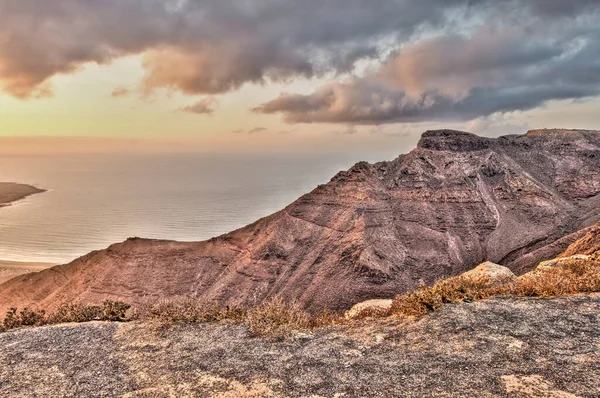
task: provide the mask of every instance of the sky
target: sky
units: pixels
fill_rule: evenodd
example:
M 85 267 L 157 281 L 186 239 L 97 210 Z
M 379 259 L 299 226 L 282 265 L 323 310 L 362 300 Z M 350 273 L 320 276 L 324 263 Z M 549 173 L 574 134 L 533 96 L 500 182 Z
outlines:
M 521 133 L 534 128 L 600 128 L 600 1 L 596 0 L 169 0 L 0 0 L 0 153 L 27 149 L 41 152 L 59 150 L 87 151 L 104 150 L 271 152 L 383 151 L 413 145 L 424 130 L 436 128 L 455 128 L 489 136 Z

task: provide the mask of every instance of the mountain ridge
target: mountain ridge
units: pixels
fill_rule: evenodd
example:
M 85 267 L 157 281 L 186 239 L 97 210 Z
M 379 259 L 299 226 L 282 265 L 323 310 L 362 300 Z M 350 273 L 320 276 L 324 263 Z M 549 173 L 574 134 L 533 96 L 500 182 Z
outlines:
M 19 277 L 0 285 L 0 311 L 15 306 L 34 306 L 49 308 L 69 301 L 98 302 L 107 298 L 124 300 L 133 304 L 162 297 L 189 296 L 223 304 L 248 305 L 276 295 L 298 302 L 309 311 L 345 309 L 357 302 L 374 298 L 387 298 L 442 278 L 459 274 L 486 260 L 502 264 L 521 273 L 562 251 L 588 228 L 600 221 L 600 132 L 576 130 L 544 130 L 523 135 L 488 138 L 453 130 L 432 130 L 424 133 L 415 149 L 391 161 L 375 163 L 360 162 L 294 202 L 282 210 L 237 230 L 205 242 L 189 243 L 132 239 L 43 272 Z

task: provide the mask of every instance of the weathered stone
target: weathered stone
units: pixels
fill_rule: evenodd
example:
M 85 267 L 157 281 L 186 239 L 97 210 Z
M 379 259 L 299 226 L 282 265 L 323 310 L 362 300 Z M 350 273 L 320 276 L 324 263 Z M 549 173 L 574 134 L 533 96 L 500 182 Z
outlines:
M 477 280 L 486 280 L 493 284 L 501 284 L 513 281 L 516 279 L 516 275 L 508 268 L 488 261 L 481 264 L 472 270 L 462 274 L 462 277 Z
M 356 319 L 371 316 L 384 315 L 389 312 L 392 306 L 393 300 L 389 299 L 375 299 L 366 301 L 356 304 L 349 310 L 345 312 L 345 319 Z

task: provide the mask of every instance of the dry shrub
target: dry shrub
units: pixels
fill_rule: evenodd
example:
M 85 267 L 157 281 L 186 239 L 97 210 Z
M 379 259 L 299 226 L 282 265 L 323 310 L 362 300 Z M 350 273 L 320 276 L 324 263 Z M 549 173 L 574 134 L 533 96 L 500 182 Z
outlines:
M 535 271 L 522 277 L 512 286 L 510 293 L 521 296 L 547 297 L 581 293 L 600 292 L 600 263 L 588 260 L 570 260 L 556 267 Z
M 2 324 L 2 330 L 6 330 L 18 328 L 26 326 L 40 326 L 45 324 L 45 311 L 35 312 L 28 308 L 25 308 L 19 312 L 18 312 L 17 308 L 11 308 L 7 313 Z
M 175 324 L 193 324 L 198 323 L 227 321 L 246 324 L 254 335 L 275 338 L 281 338 L 289 336 L 293 331 L 323 327 L 339 324 L 343 319 L 340 314 L 326 311 L 314 317 L 309 316 L 297 303 L 287 304 L 280 298 L 274 298 L 248 309 L 241 307 L 225 307 L 186 298 L 174 300 L 162 300 L 143 306 L 139 312 L 139 319 L 146 320 L 153 322 L 159 332 L 163 332 Z
M 71 323 L 78 323 L 87 322 L 99 319 L 101 308 L 98 306 L 83 305 L 79 303 L 72 304 L 66 304 L 61 306 L 48 317 L 48 324 Z
M 100 320 L 105 321 L 118 322 L 127 320 L 127 312 L 131 307 L 130 305 L 122 302 L 106 300 L 103 304 L 101 313 L 100 314 Z
M 439 309 L 445 304 L 449 303 L 472 302 L 495 296 L 508 295 L 538 297 L 549 297 L 582 293 L 600 292 L 600 262 L 589 260 L 571 260 L 560 266 L 537 270 L 525 275 L 513 282 L 499 285 L 492 284 L 489 280 L 457 277 L 441 281 L 430 287 L 422 287 L 417 291 L 397 296 L 392 306 L 392 313 L 407 316 L 422 316 Z
M 19 312 L 16 308 L 11 308 L 6 314 L 0 331 L 4 331 L 27 326 L 39 326 L 73 322 L 78 323 L 93 321 L 94 320 L 115 322 L 128 320 L 126 315 L 130 305 L 121 302 L 107 300 L 100 306 L 94 306 L 78 304 L 66 304 L 61 306 L 55 311 L 49 314 L 44 311 L 34 311 L 28 308 L 25 308 Z
M 336 312 L 330 312 L 325 310 L 320 314 L 311 318 L 310 325 L 311 328 L 322 328 L 341 324 L 347 322 L 342 313 Z
M 474 279 L 459 277 L 455 277 L 438 282 L 431 287 L 421 286 L 417 291 L 403 295 L 397 296 L 392 305 L 391 313 L 407 316 L 422 316 L 430 312 L 438 310 L 444 304 L 450 303 L 469 302 L 480 300 L 487 297 L 491 294 L 492 284 L 490 280 L 485 278 Z
M 59 307 L 46 318 L 46 324 L 71 323 L 80 323 L 94 321 L 103 321 L 120 322 L 128 320 L 127 311 L 132 307 L 124 302 L 106 300 L 101 306 L 88 305 L 84 305 L 80 303 L 73 303 L 65 304 Z
M 290 335 L 294 331 L 309 329 L 311 328 L 311 317 L 296 303 L 286 304 L 280 297 L 270 299 L 248 311 L 245 321 L 253 334 L 263 336 L 274 338 L 284 338 Z
M 45 311 L 43 310 L 38 312 L 25 308 L 19 313 L 19 319 L 21 326 L 39 326 L 45 324 Z
M 246 311 L 240 308 L 221 307 L 215 304 L 209 304 L 196 300 L 185 298 L 186 299 L 168 300 L 160 300 L 154 303 L 143 306 L 139 312 L 139 318 L 157 321 L 164 324 L 185 323 L 196 323 L 213 322 L 225 320 L 230 320 L 239 321 L 243 319 Z

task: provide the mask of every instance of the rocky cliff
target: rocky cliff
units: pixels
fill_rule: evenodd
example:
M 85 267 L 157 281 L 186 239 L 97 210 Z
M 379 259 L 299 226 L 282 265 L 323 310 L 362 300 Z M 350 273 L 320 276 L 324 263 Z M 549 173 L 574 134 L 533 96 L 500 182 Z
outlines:
M 416 149 L 392 161 L 373 164 L 359 163 L 280 211 L 244 228 L 206 242 L 186 243 L 132 239 L 43 272 L 20 277 L 0 285 L 0 312 L 12 306 L 52 307 L 68 301 L 98 302 L 108 298 L 134 303 L 162 297 L 189 296 L 229 304 L 251 304 L 275 295 L 297 300 L 308 310 L 343 309 L 366 299 L 386 298 L 441 278 L 459 274 L 486 260 L 505 265 L 518 273 L 525 272 L 541 260 L 553 257 L 590 231 L 586 229 L 600 220 L 600 132 L 572 130 L 543 130 L 492 139 L 458 131 L 443 130 L 424 133 Z

